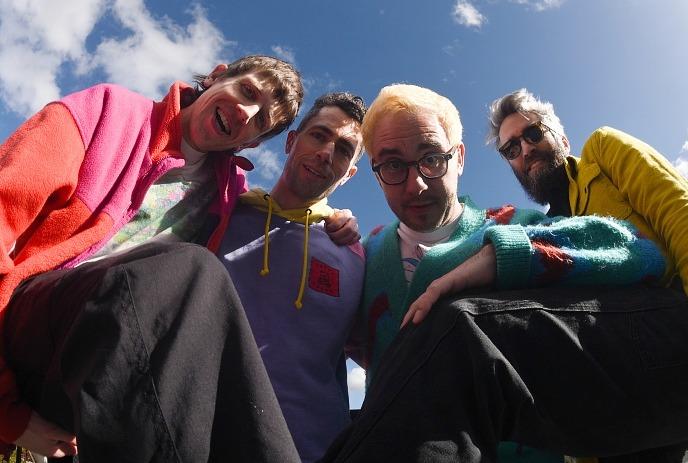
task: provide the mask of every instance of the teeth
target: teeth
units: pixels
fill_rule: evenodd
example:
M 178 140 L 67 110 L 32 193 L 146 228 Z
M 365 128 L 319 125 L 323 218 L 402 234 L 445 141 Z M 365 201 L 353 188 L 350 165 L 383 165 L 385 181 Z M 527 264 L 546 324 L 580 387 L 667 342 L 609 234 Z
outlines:
M 220 111 L 218 107 L 216 110 L 215 116 L 216 114 L 216 119 L 222 131 L 229 135 L 230 133 L 229 126 L 228 122 L 223 113 L 220 112 Z

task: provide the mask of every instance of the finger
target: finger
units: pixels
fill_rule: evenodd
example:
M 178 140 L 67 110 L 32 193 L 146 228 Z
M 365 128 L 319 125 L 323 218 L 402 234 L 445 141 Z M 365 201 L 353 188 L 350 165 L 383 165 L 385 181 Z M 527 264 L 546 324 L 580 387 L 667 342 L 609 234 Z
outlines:
M 334 231 L 328 231 L 328 234 L 333 242 L 338 245 L 350 245 L 355 243 L 360 240 L 361 236 L 358 232 L 357 227 L 353 228 L 350 226 L 346 226 Z
M 347 209 L 337 210 L 332 214 L 325 219 L 325 226 L 328 231 L 334 231 L 339 229 L 345 226 L 349 221 L 353 219 L 353 216 L 351 211 Z
M 413 315 L 415 311 L 415 301 L 409 308 L 404 317 L 400 326 L 400 329 L 404 327 L 413 317 Z
M 425 317 L 438 298 L 437 295 L 426 292 L 421 295 L 414 303 L 414 310 L 412 316 L 409 321 L 411 321 L 416 325 L 420 323 Z
M 45 437 L 53 440 L 59 442 L 71 443 L 72 441 L 76 446 L 76 436 L 75 436 L 67 431 L 52 423 L 46 421 L 46 429 L 42 432 L 44 432 Z

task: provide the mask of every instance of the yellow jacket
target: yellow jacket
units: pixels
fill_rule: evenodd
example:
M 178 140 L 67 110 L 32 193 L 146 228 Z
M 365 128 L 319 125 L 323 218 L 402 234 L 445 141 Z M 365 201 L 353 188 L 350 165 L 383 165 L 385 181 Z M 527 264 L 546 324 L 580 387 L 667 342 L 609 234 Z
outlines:
M 568 156 L 566 167 L 569 183 L 569 199 L 572 215 L 603 215 L 629 220 L 644 234 L 658 244 L 667 258 L 667 269 L 662 283 L 670 284 L 678 269 L 684 290 L 688 295 L 688 181 L 659 153 L 649 145 L 621 131 L 608 127 L 603 127 L 596 130 L 585 143 L 580 158 Z

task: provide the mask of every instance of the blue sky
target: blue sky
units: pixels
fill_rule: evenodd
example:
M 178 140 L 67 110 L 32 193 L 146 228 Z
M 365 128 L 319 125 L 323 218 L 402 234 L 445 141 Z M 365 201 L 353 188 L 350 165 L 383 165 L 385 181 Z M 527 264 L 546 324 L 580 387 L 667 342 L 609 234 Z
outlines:
M 484 207 L 508 203 L 526 207 L 535 207 L 522 193 L 504 161 L 485 142 L 487 105 L 495 98 L 523 86 L 555 104 L 575 153 L 595 127 L 610 125 L 631 133 L 654 146 L 687 175 L 688 171 L 688 4 L 687 0 L 360 0 L 244 1 L 114 0 L 0 0 L 0 138 L 5 139 L 24 119 L 51 100 L 100 81 L 116 82 L 155 98 L 162 96 L 173 80 L 190 80 L 193 73 L 210 71 L 216 65 L 250 53 L 274 54 L 295 63 L 306 81 L 306 107 L 321 93 L 334 90 L 352 91 L 370 102 L 382 86 L 397 82 L 420 84 L 449 97 L 461 111 L 467 155 L 460 191 Z M 354 210 L 363 233 L 393 218 L 364 158 L 354 179 L 332 195 L 331 204 Z M 249 153 L 258 167 L 248 178 L 253 184 L 269 188 L 279 174 L 284 157 L 284 135 Z M 360 371 L 351 375 L 353 404 L 360 403 Z

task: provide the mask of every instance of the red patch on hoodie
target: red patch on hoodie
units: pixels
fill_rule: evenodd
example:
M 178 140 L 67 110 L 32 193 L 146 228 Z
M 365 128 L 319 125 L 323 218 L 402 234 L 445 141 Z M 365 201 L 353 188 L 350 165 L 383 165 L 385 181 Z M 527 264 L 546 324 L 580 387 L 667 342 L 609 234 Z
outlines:
M 339 270 L 336 269 L 312 257 L 311 261 L 309 279 L 309 287 L 314 290 L 334 297 L 339 297 Z

